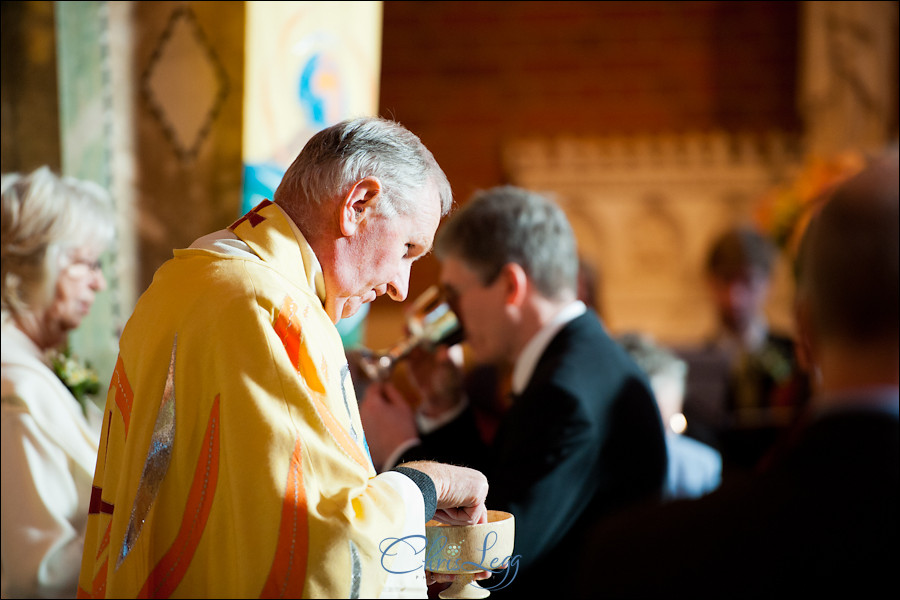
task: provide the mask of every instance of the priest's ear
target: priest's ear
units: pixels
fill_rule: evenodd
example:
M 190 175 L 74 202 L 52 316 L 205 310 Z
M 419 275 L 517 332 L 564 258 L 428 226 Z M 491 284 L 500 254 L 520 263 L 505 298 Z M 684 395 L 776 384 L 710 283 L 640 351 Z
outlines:
M 342 200 L 340 206 L 339 220 L 341 233 L 345 236 L 353 236 L 364 219 L 374 211 L 377 203 L 381 197 L 381 185 L 378 178 L 369 176 L 357 181 Z

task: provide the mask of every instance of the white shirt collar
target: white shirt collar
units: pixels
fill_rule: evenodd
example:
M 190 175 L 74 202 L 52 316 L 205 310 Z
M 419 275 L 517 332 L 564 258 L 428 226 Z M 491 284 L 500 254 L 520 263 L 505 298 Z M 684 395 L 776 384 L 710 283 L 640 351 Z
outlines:
M 544 352 L 548 344 L 565 325 L 586 312 L 586 306 L 581 300 L 575 300 L 557 313 L 555 317 L 549 322 L 535 335 L 529 341 L 516 360 L 512 375 L 511 390 L 513 394 L 521 394 L 531 378 L 538 361 Z

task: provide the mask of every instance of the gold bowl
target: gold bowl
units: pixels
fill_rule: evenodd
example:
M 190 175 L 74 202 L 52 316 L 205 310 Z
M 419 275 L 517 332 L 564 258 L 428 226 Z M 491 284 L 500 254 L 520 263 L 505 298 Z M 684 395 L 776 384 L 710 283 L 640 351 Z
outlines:
M 491 593 L 481 586 L 474 580 L 474 574 L 484 571 L 494 571 L 508 567 L 513 555 L 515 528 L 515 517 L 508 512 L 489 510 L 487 523 L 463 526 L 448 525 L 432 520 L 426 523 L 426 559 L 425 570 L 437 573 L 458 575 L 450 587 L 440 593 L 440 598 L 487 598 Z

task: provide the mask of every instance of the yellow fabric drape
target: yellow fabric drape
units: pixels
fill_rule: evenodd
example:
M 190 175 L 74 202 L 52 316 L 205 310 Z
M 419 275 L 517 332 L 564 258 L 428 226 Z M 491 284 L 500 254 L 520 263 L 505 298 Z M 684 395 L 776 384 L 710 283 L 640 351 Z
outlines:
M 317 263 L 310 247 L 293 229 L 278 206 L 265 201 L 231 228 L 262 260 L 229 256 L 201 249 L 179 250 L 155 275 L 153 283 L 140 300 L 121 337 L 119 359 L 108 393 L 79 589 L 80 597 L 278 597 L 378 597 L 386 576 L 378 546 L 381 541 L 397 534 L 404 521 L 397 492 L 376 478 L 365 441 L 340 336 L 323 309 L 314 281 Z

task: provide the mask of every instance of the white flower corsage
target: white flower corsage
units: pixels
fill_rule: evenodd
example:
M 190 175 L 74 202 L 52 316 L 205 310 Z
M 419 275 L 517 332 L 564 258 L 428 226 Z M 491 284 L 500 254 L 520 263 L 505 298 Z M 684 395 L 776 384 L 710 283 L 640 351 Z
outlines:
M 78 402 L 86 416 L 87 414 L 86 402 L 90 401 L 93 396 L 98 393 L 100 388 L 98 375 L 91 367 L 90 362 L 81 362 L 77 357 L 72 355 L 69 349 L 57 351 L 50 354 L 51 365 L 54 372 L 68 389 Z

